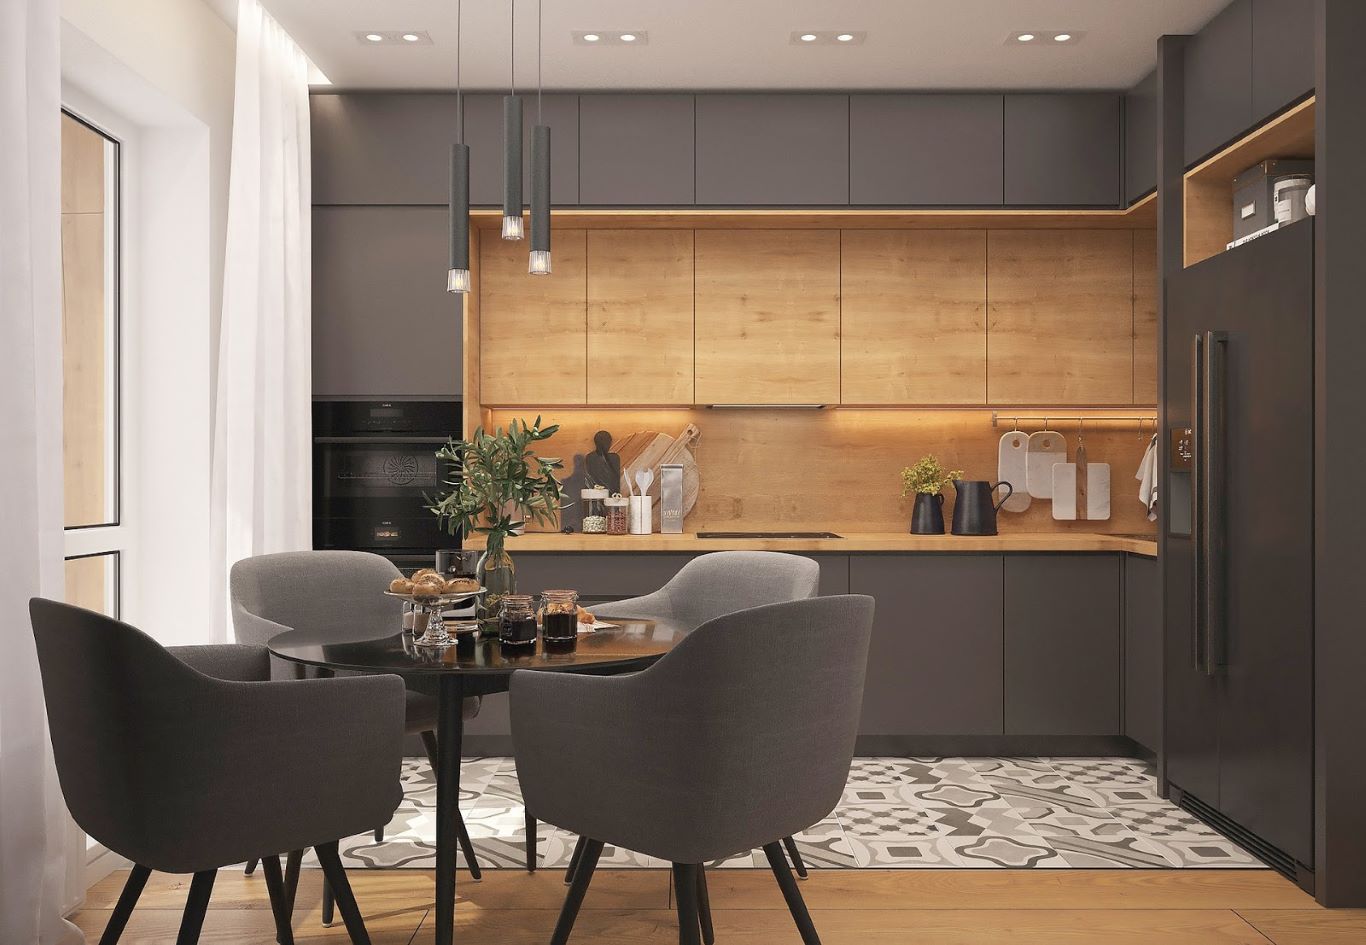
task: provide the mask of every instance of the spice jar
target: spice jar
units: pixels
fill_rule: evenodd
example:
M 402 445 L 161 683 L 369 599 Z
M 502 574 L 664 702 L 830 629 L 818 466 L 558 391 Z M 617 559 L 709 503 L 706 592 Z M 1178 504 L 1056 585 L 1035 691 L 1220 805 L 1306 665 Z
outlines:
M 499 622 L 499 637 L 501 645 L 506 648 L 517 648 L 534 647 L 537 639 L 537 629 L 535 615 L 533 611 L 533 598 L 529 595 L 508 594 L 502 598 Z
M 606 533 L 610 535 L 628 535 L 629 513 L 629 499 L 619 494 L 615 494 L 604 500 L 606 519 Z
M 568 644 L 572 645 L 577 642 L 578 610 L 578 593 L 573 590 L 544 590 L 542 594 L 542 633 L 547 646 Z
M 607 530 L 607 523 L 604 503 L 608 496 L 608 490 L 604 488 L 589 488 L 581 490 L 581 504 L 582 510 L 581 529 L 584 534 L 604 534 Z

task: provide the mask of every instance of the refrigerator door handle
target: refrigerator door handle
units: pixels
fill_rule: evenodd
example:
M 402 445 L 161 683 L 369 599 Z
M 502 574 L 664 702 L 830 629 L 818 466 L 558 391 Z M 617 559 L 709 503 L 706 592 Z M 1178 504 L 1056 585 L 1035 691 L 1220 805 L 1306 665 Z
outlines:
M 1191 654 L 1193 668 L 1200 673 L 1208 673 L 1205 628 L 1206 607 L 1204 594 L 1206 586 L 1205 573 L 1206 554 L 1204 473 L 1205 469 L 1204 450 L 1205 376 L 1205 334 L 1197 331 L 1193 336 L 1191 346 L 1191 407 L 1190 412 L 1191 442 L 1192 521 L 1193 557 L 1194 561 L 1192 599 Z
M 1203 543 L 1204 668 L 1205 676 L 1215 676 L 1226 665 L 1226 518 L 1225 514 L 1227 479 L 1227 353 L 1229 334 L 1222 331 L 1209 331 L 1204 338 L 1204 384 L 1200 474 L 1203 480 L 1202 519 Z

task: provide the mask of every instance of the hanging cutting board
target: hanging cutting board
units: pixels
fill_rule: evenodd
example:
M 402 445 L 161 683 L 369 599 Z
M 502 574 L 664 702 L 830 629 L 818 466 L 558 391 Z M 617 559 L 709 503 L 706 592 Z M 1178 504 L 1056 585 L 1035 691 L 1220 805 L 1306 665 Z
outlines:
M 1078 518 L 1078 465 L 1070 462 L 1055 463 L 1051 468 L 1052 504 L 1052 517 L 1056 520 L 1072 521 Z
M 1014 490 L 1001 507 L 1001 511 L 1022 512 L 1030 508 L 1031 498 L 1027 490 L 1027 473 L 1028 435 L 1017 431 L 1013 431 L 1001 436 L 998 455 L 998 481 L 1009 482 Z
M 1053 431 L 1040 431 L 1030 434 L 1027 448 L 1026 467 L 1027 490 L 1033 498 L 1051 499 L 1053 486 L 1052 471 L 1053 465 L 1066 462 L 1066 442 L 1062 435 Z
M 1111 517 L 1110 498 L 1111 472 L 1109 463 L 1089 463 L 1087 467 L 1086 510 L 1086 520 L 1105 520 Z
M 613 447 L 622 459 L 623 479 L 629 479 L 634 490 L 636 471 L 652 469 L 656 475 L 648 493 L 656 500 L 653 504 L 655 522 L 658 523 L 660 507 L 658 499 L 661 481 L 659 467 L 665 463 L 677 463 L 683 465 L 683 504 L 685 518 L 696 504 L 700 489 L 700 474 L 693 452 L 701 432 L 694 424 L 688 424 L 678 436 L 650 431 L 630 434 Z
M 1108 463 L 1059 463 L 1052 466 L 1052 517 L 1057 520 L 1079 520 L 1098 521 L 1110 518 L 1110 467 Z

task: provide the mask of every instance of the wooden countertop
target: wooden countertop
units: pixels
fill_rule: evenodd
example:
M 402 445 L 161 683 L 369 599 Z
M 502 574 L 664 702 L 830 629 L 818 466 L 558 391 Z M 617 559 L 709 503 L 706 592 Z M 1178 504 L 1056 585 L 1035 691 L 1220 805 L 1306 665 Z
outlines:
M 1061 533 L 1036 533 L 1014 532 L 991 536 L 926 536 L 903 533 L 840 533 L 841 539 L 702 539 L 692 533 L 672 535 L 620 536 L 549 533 L 530 533 L 509 539 L 507 547 L 511 554 L 569 552 L 654 552 L 693 553 L 728 550 L 754 550 L 820 553 L 863 552 L 1124 552 L 1154 557 L 1158 554 L 1156 537 L 1069 532 Z M 474 536 L 466 542 L 466 547 L 478 548 L 483 546 L 483 536 Z

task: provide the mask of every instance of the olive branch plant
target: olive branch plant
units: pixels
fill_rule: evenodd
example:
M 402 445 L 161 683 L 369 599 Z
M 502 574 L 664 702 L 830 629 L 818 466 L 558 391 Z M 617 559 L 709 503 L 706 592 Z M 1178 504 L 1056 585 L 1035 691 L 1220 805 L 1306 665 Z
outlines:
M 944 487 L 963 477 L 963 470 L 946 471 L 934 454 L 923 456 L 912 466 L 904 468 L 901 472 L 903 498 L 913 493 L 918 494 L 936 495 L 941 493 Z

